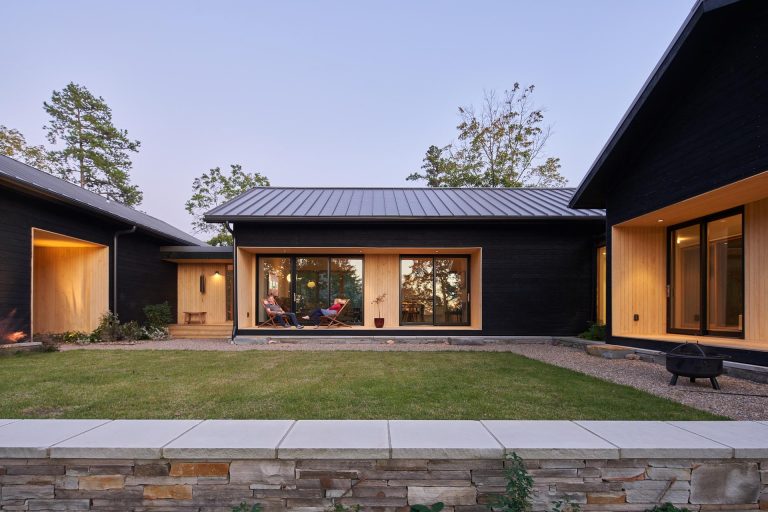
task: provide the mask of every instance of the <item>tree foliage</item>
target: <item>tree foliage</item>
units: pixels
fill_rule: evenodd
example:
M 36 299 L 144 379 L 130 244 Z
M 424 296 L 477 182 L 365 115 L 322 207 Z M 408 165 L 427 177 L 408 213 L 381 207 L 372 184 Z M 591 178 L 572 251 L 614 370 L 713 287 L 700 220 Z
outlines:
M 544 125 L 544 111 L 533 107 L 531 98 L 535 86 L 522 87 L 516 82 L 512 89 L 505 92 L 500 99 L 494 91 L 486 92 L 481 108 L 477 111 L 473 106 L 459 108 L 458 140 L 444 147 L 430 146 L 423 160 L 422 172 L 416 172 L 407 177 L 408 181 L 425 181 L 429 187 L 553 187 L 565 185 L 566 180 L 560 173 L 560 162 L 558 158 L 544 156 L 544 149 L 551 132 L 549 127 Z
M 259 173 L 243 171 L 242 166 L 238 164 L 232 164 L 229 176 L 218 167 L 213 168 L 193 180 L 193 195 L 185 204 L 186 211 L 193 216 L 193 228 L 196 233 L 206 233 L 214 235 L 207 243 L 217 246 L 233 245 L 232 237 L 223 225 L 209 224 L 203 218 L 206 212 L 223 203 L 257 186 L 270 186 L 269 178 Z
M 70 82 L 63 90 L 53 92 L 50 102 L 44 102 L 44 108 L 51 118 L 45 128 L 50 144 L 60 144 L 62 148 L 50 152 L 56 163 L 54 171 L 63 178 L 84 188 L 130 206 L 141 204 L 143 196 L 137 186 L 130 183 L 130 172 L 132 165 L 129 152 L 137 152 L 141 142 L 129 139 L 127 131 L 114 127 L 111 110 L 102 97 L 96 97 L 86 87 Z
M 51 157 L 45 147 L 41 145 L 35 146 L 27 144 L 26 140 L 23 134 L 17 130 L 0 125 L 0 154 L 16 159 L 38 169 L 46 171 L 50 171 L 51 167 Z

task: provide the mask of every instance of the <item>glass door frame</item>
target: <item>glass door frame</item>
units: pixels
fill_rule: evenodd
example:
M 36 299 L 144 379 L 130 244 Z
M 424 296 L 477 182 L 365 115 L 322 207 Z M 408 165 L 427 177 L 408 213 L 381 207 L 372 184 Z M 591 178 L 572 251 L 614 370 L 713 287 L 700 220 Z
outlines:
M 414 326 L 423 326 L 462 327 L 471 325 L 471 254 L 400 254 L 398 260 L 398 310 L 399 324 L 401 327 Z M 443 323 L 437 323 L 435 318 L 436 304 L 436 275 L 434 269 L 434 261 L 436 258 L 440 259 L 459 258 L 466 259 L 467 263 L 467 276 L 466 280 L 467 298 L 467 321 L 462 323 L 449 324 Z M 403 301 L 402 270 L 402 261 L 405 259 L 432 259 L 432 312 L 433 318 L 432 322 L 415 322 L 403 323 L 402 307 Z
M 256 293 L 256 303 L 257 307 L 265 297 L 261 289 L 259 276 L 261 269 L 261 258 L 284 258 L 290 260 L 290 296 L 291 312 L 298 314 L 295 310 L 296 308 L 296 288 L 297 284 L 296 273 L 296 258 L 324 258 L 328 260 L 329 290 L 329 297 L 331 288 L 330 285 L 331 265 L 330 260 L 336 258 L 360 259 L 363 265 L 361 279 L 362 295 L 361 310 L 360 315 L 361 321 L 360 325 L 364 325 L 365 319 L 364 313 L 365 309 L 365 254 L 313 254 L 297 253 L 293 254 L 267 253 L 256 253 L 255 289 Z M 256 318 L 259 318 L 258 313 Z
M 667 319 L 666 324 L 667 333 L 735 338 L 744 339 L 746 322 L 746 287 L 745 274 L 746 270 L 745 217 L 744 206 L 734 208 L 667 227 L 666 240 L 667 271 L 666 286 L 666 307 Z M 742 252 L 742 308 L 742 331 L 735 331 L 713 330 L 708 329 L 709 259 L 709 243 L 707 229 L 708 224 L 713 221 L 729 217 L 741 214 Z M 699 329 L 689 329 L 673 328 L 672 323 L 672 310 L 674 306 L 672 299 L 672 282 L 673 276 L 672 259 L 672 234 L 677 230 L 695 225 L 699 225 L 700 263 Z

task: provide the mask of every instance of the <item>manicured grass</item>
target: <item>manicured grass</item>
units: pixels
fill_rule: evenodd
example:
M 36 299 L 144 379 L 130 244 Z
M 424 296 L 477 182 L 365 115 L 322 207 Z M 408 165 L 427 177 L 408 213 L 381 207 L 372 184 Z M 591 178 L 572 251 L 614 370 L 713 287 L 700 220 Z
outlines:
M 118 351 L 114 350 L 27 354 L 0 358 L 0 417 L 121 418 L 309 418 L 508 419 L 712 419 L 717 417 L 643 392 L 507 353 L 249 352 Z

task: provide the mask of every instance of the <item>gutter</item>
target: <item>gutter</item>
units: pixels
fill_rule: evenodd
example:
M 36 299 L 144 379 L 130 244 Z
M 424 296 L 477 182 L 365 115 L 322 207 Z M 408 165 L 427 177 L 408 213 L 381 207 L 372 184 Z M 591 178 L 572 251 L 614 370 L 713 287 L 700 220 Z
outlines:
M 115 231 L 113 239 L 113 299 L 112 310 L 113 314 L 117 316 L 118 292 L 118 238 L 123 235 L 133 234 L 137 229 L 136 225 L 133 225 L 130 229 Z

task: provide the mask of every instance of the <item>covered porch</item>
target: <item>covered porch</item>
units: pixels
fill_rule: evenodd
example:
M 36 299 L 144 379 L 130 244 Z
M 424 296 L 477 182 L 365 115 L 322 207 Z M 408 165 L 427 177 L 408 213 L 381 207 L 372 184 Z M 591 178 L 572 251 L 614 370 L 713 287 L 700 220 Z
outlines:
M 634 339 L 674 344 L 690 341 L 728 349 L 768 351 L 768 209 L 768 171 L 630 220 L 612 226 L 610 236 L 610 267 L 611 341 L 618 343 Z
M 296 313 L 300 323 L 309 328 L 301 330 L 302 334 L 345 331 L 357 333 L 391 331 L 404 332 L 455 331 L 459 332 L 478 331 L 482 329 L 482 303 L 481 296 L 482 250 L 475 247 L 237 247 L 238 333 L 280 334 L 299 333 L 298 329 L 284 329 L 270 323 L 263 302 L 271 293 L 284 311 Z M 345 326 L 313 329 L 313 323 L 303 318 L 318 308 L 328 308 L 337 298 L 348 302 L 339 316 Z M 383 318 L 383 328 L 376 328 L 375 318 Z M 384 296 L 379 305 L 374 299 Z

